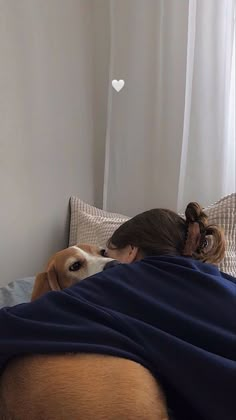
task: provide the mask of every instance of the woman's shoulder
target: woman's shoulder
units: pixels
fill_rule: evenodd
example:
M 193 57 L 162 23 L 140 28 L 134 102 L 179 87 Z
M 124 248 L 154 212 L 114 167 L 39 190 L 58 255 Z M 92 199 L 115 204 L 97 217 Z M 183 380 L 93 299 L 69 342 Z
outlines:
M 189 257 L 169 255 L 162 255 L 158 256 L 148 256 L 139 262 L 144 265 L 149 266 L 160 268 L 163 270 L 171 272 L 174 271 L 178 272 L 180 269 L 182 273 L 185 272 L 189 272 L 189 270 L 200 273 L 204 276 L 204 275 L 209 276 L 213 276 L 219 278 L 219 277 L 224 279 L 235 284 L 236 284 L 236 278 L 230 275 L 219 270 L 218 266 L 200 261 Z

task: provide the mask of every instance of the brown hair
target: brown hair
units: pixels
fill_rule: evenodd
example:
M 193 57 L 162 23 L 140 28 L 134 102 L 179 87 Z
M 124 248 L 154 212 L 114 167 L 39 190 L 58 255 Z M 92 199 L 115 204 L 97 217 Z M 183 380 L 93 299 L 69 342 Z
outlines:
M 120 226 L 113 234 L 107 243 L 107 247 L 111 249 L 122 249 L 128 245 L 132 245 L 139 248 L 143 256 L 162 255 L 183 255 L 191 257 L 201 261 L 215 264 L 220 262 L 223 259 L 225 251 L 225 244 L 223 232 L 217 225 L 208 225 L 207 216 L 198 203 L 192 202 L 188 204 L 185 213 L 186 220 L 173 211 L 165 209 L 151 209 L 135 216 Z

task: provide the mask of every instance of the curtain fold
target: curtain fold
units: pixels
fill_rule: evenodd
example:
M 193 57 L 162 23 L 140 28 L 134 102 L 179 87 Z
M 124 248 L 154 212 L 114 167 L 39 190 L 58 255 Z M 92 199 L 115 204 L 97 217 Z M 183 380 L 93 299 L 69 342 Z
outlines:
M 234 14 L 235 4 L 233 0 L 149 0 L 110 0 L 110 29 L 111 33 L 110 70 L 108 105 L 103 207 L 108 210 L 132 215 L 152 207 L 168 207 L 181 212 L 189 201 L 199 201 L 205 207 L 225 195 L 235 191 L 235 112 L 233 108 L 233 85 L 235 78 L 235 68 L 233 64 Z M 112 89 L 111 79 L 125 79 L 125 87 L 118 93 Z

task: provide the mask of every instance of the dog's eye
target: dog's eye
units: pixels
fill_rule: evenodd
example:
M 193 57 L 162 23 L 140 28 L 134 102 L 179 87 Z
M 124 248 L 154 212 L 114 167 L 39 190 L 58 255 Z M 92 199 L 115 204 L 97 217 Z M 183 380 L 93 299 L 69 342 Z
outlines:
M 105 249 L 101 249 L 100 251 L 100 255 L 104 257 L 106 257 L 106 250 Z
M 76 261 L 76 262 L 72 264 L 69 268 L 69 271 L 78 271 L 81 267 L 81 263 L 78 261 Z

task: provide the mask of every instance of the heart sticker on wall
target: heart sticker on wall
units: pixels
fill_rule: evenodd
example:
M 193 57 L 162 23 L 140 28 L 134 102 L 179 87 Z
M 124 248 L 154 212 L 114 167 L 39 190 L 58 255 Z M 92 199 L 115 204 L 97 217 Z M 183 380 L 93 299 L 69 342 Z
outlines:
M 114 89 L 118 92 L 124 87 L 125 81 L 123 80 L 112 80 L 112 85 Z

